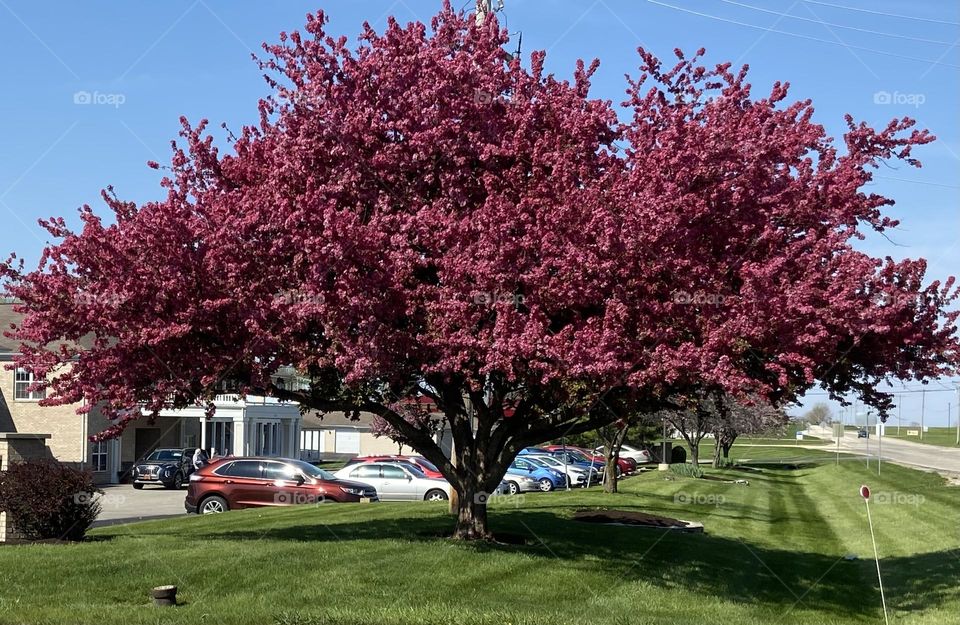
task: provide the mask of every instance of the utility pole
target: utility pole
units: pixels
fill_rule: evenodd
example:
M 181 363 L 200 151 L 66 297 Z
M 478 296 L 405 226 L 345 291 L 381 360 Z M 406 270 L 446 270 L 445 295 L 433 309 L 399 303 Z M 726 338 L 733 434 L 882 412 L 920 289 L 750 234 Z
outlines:
M 903 397 L 901 393 L 898 399 L 898 421 L 897 432 L 898 438 L 901 433 L 900 431 L 902 418 L 902 401 Z
M 921 426 L 919 436 L 921 441 L 923 440 L 924 428 L 925 406 L 925 389 L 923 389 L 922 392 L 921 418 Z
M 882 460 L 882 449 L 883 427 L 885 416 L 878 419 L 877 425 L 878 445 L 878 454 L 877 465 L 878 477 L 880 476 Z
M 493 6 L 493 0 L 476 0 L 476 25 L 479 26 L 483 24 L 487 15 L 503 10 L 504 6 L 503 0 L 498 0 L 495 9 Z
M 492 0 L 476 0 L 476 25 L 478 26 L 482 25 L 486 17 L 492 10 Z

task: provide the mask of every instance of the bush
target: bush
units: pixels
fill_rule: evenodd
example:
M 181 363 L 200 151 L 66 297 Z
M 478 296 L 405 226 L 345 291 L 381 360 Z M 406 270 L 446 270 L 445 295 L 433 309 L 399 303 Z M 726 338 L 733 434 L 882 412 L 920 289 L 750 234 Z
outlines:
M 95 498 L 95 494 L 102 492 L 95 486 L 91 472 L 73 468 L 51 459 L 42 459 L 10 464 L 8 470 L 0 474 L 0 511 L 6 512 L 14 530 L 27 540 L 52 539 L 80 541 L 101 510 L 100 504 Z
M 701 467 L 690 464 L 670 464 L 670 471 L 675 474 L 680 476 L 687 477 L 700 478 L 704 476 Z

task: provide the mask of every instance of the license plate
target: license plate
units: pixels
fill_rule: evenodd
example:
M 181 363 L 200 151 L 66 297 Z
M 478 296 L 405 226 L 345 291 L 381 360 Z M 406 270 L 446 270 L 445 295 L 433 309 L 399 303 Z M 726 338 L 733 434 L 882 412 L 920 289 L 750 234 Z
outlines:
M 360 497 L 360 502 L 363 503 L 368 503 L 372 501 L 371 498 L 367 497 Z
M 141 477 L 141 479 L 146 480 L 152 480 L 156 479 L 154 476 L 150 475 L 146 475 Z

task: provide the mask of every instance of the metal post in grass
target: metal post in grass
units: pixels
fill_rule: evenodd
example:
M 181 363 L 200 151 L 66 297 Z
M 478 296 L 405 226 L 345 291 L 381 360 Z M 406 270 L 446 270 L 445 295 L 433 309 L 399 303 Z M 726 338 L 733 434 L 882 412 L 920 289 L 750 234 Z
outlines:
M 960 386 L 957 386 L 957 445 L 960 445 Z
M 868 520 L 875 557 L 879 585 L 884 615 L 885 624 L 889 625 L 889 621 L 885 601 L 885 597 L 882 582 L 882 578 L 880 569 L 878 553 L 869 505 L 870 491 L 869 486 L 863 485 L 860 488 L 860 496 L 864 499 L 867 511 Z
M 882 441 L 885 431 L 885 424 L 887 419 L 887 415 L 881 415 L 877 425 L 878 445 L 878 457 L 877 464 L 878 476 L 880 475 L 882 460 Z
M 958 414 L 957 425 L 956 444 L 960 447 L 960 414 Z M 960 412 L 960 384 L 956 388 L 958 399 L 958 412 Z
M 839 466 L 840 440 L 844 435 L 844 426 L 842 422 L 838 424 L 836 423 L 833 424 L 833 432 L 836 439 L 836 466 Z
M 925 394 L 926 390 L 924 388 L 921 393 L 921 425 L 919 434 L 919 438 L 922 442 L 924 433 L 925 419 Z

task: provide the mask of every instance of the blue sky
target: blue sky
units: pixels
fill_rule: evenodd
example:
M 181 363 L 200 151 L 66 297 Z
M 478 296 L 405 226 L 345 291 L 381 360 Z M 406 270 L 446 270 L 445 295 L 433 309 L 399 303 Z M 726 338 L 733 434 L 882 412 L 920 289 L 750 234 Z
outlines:
M 323 8 L 331 18 L 330 32 L 355 37 L 363 20 L 382 30 L 388 14 L 402 21 L 427 20 L 440 7 L 440 0 L 342 0 L 334 2 L 219 0 L 167 0 L 161 3 L 103 1 L 40 3 L 33 0 L 0 0 L 0 50 L 4 59 L 0 123 L 0 255 L 14 252 L 34 264 L 47 238 L 35 221 L 51 215 L 75 216 L 75 208 L 87 202 L 101 209 L 99 190 L 112 183 L 122 198 L 142 201 L 159 197 L 159 173 L 144 166 L 147 160 L 167 161 L 180 114 L 194 120 L 209 117 L 214 128 L 224 121 L 234 130 L 256 120 L 256 101 L 268 91 L 250 55 L 264 41 L 276 41 L 279 31 L 302 28 L 305 13 Z M 887 238 L 871 237 L 862 247 L 876 255 L 924 257 L 930 261 L 930 276 L 960 275 L 960 114 L 960 4 L 938 0 L 584 0 L 506 0 L 502 18 L 511 32 L 522 32 L 523 50 L 547 49 L 549 70 L 566 77 L 577 58 L 602 59 L 593 94 L 621 102 L 625 73 L 637 74 L 639 44 L 668 59 L 676 46 L 691 52 L 704 45 L 710 62 L 749 63 L 756 93 L 763 94 L 776 79 L 791 82 L 793 98 L 813 98 L 817 120 L 839 137 L 845 113 L 879 126 L 895 116 L 910 115 L 940 139 L 917 152 L 924 169 L 881 169 L 874 188 L 898 200 L 892 212 L 903 224 Z M 929 384 L 925 399 L 926 424 L 946 424 L 949 401 L 957 419 L 957 395 L 950 380 Z M 919 420 L 922 393 L 905 392 L 901 401 L 904 422 Z

